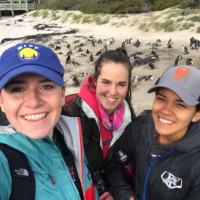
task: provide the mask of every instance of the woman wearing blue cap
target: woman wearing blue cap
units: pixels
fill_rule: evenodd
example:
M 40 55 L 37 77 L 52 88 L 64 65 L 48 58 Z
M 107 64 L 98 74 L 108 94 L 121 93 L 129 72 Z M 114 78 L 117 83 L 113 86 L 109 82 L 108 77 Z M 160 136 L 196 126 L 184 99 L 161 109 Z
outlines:
M 0 169 L 1 173 L 0 180 L 0 186 L 1 190 L 0 195 L 0 200 L 13 199 L 47 199 L 51 200 L 60 199 L 70 200 L 75 199 L 93 200 L 98 198 L 95 194 L 95 190 L 89 173 L 86 166 L 86 162 L 82 144 L 82 138 L 80 122 L 78 118 L 71 118 L 61 115 L 61 109 L 65 102 L 65 89 L 63 77 L 64 70 L 56 54 L 51 50 L 43 45 L 31 43 L 21 43 L 8 49 L 1 55 L 0 62 L 0 101 L 1 109 L 5 114 L 10 124 L 6 126 L 0 126 Z M 31 169 L 22 167 L 24 163 L 19 163 L 20 166 L 12 170 L 12 160 L 7 157 L 7 151 L 10 147 L 14 148 L 16 152 L 21 152 L 26 158 Z M 19 185 L 13 183 L 17 176 Z M 23 177 L 32 181 L 23 182 Z M 13 156 L 15 165 L 18 159 Z M 32 180 L 29 174 L 32 171 L 33 175 Z M 29 183 L 33 185 L 28 188 Z
M 147 115 L 140 116 L 127 126 L 124 133 L 117 144 L 116 152 L 120 150 L 124 152 L 127 156 L 132 158 L 132 160 L 135 164 L 134 171 L 135 179 L 134 177 L 135 188 L 133 189 L 125 181 L 123 177 L 118 171 L 122 169 L 118 162 L 117 154 L 113 159 L 109 169 L 109 178 L 111 186 L 111 193 L 115 199 L 125 200 L 130 199 L 139 200 L 167 200 L 171 199 L 176 200 L 198 200 L 200 196 L 200 107 L 200 70 L 192 66 L 176 66 L 167 69 L 157 81 L 153 87 L 148 90 L 148 93 L 155 92 L 155 96 L 152 107 L 152 113 Z

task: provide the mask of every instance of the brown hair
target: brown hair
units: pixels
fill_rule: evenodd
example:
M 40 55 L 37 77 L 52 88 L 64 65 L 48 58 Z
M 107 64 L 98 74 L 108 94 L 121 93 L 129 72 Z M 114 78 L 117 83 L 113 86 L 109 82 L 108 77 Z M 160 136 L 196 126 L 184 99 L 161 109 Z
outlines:
M 200 103 L 196 105 L 196 111 L 200 111 Z

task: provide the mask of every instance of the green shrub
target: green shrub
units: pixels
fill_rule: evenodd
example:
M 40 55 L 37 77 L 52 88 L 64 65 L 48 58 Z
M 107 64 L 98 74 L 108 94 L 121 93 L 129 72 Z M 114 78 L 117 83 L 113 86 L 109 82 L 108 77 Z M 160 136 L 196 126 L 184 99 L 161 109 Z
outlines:
M 172 12 L 174 13 L 170 13 L 168 16 L 169 20 L 171 18 L 177 17 L 181 14 L 178 12 Z
M 181 30 L 186 30 L 191 29 L 189 28 L 196 26 L 194 24 L 190 23 L 186 23 L 182 24 L 182 26 Z
M 84 15 L 82 21 L 84 23 L 89 23 L 93 22 L 93 18 L 89 15 Z
M 161 23 L 159 22 L 155 22 L 153 25 L 154 29 L 159 31 L 162 30 Z
M 49 13 L 48 14 L 48 10 L 43 10 L 42 14 L 42 18 L 47 18 Z
M 62 17 L 56 14 L 60 14 L 56 11 L 52 11 L 51 16 L 51 20 L 54 20 L 55 21 L 61 18 Z
M 194 22 L 200 22 L 200 14 L 199 16 L 194 16 L 187 19 Z
M 158 0 L 154 1 L 154 2 L 152 6 L 152 10 L 154 11 L 159 10 L 163 10 L 167 8 L 172 7 L 179 4 L 181 1 L 182 0 L 169 0 L 165 1 L 161 0 Z
M 182 17 L 180 18 L 179 18 L 175 21 L 180 22 L 184 20 L 184 18 Z
M 32 13 L 33 18 L 34 17 L 38 17 L 40 13 L 38 9 L 36 11 Z
M 164 30 L 166 32 L 171 32 L 175 30 L 174 23 L 174 21 L 172 20 L 166 20 L 165 22 L 160 24 L 160 28 Z
M 130 22 L 130 26 L 134 26 L 138 21 L 138 19 L 134 19 L 134 20 Z
M 52 17 L 52 20 L 56 21 L 57 20 L 61 18 L 61 16 L 54 16 L 56 17 Z
M 98 23 L 98 25 L 107 24 L 109 21 L 109 17 L 106 17 L 104 18 L 100 16 L 96 16 L 95 18 L 94 16 L 94 19 L 97 25 Z
M 82 14 L 75 14 L 72 16 L 73 22 L 80 22 L 83 16 Z
M 128 18 L 128 15 L 124 14 L 114 14 L 113 17 L 118 18 Z
M 73 15 L 73 13 L 68 13 L 63 17 L 62 22 L 63 23 L 65 23 L 68 19 L 69 17 Z
M 144 23 L 141 23 L 139 27 L 139 29 L 145 31 L 145 33 L 148 29 L 147 25 L 144 21 Z

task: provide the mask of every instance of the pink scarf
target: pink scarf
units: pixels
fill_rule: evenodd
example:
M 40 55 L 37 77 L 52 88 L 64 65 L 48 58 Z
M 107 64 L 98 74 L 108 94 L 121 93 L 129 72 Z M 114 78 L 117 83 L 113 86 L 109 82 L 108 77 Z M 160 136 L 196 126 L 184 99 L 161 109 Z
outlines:
M 114 113 L 112 123 L 109 119 L 109 116 L 107 114 L 105 110 L 101 104 L 95 94 L 97 104 L 99 109 L 102 121 L 103 124 L 106 129 L 112 131 L 117 130 L 118 128 L 121 124 L 123 120 L 124 108 L 123 102 L 118 105 L 115 110 Z

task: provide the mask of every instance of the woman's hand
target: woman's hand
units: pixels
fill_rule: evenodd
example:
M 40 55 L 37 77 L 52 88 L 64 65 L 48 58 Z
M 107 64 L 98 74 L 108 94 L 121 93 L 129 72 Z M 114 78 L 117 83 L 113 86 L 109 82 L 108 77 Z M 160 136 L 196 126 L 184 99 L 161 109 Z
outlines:
M 130 197 L 129 200 L 134 200 L 134 197 Z
M 114 199 L 110 193 L 108 192 L 103 193 L 100 197 L 100 200 L 114 200 Z
M 110 196 L 105 199 L 106 200 L 113 200 L 115 199 L 111 196 Z

